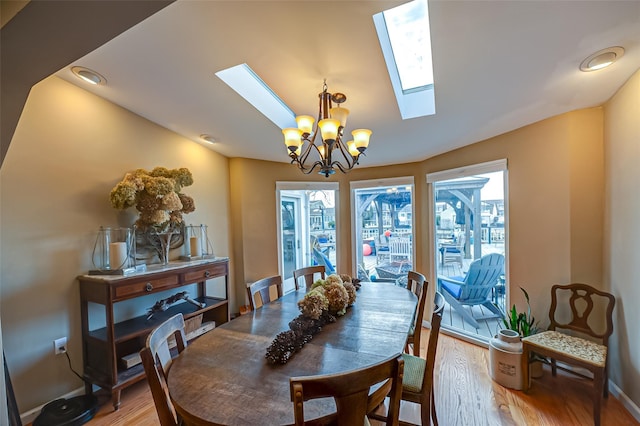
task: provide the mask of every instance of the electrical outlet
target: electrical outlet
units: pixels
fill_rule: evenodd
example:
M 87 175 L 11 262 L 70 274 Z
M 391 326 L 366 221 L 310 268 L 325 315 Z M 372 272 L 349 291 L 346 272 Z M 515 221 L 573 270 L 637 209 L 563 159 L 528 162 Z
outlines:
M 67 337 L 64 337 L 54 340 L 54 351 L 56 355 L 65 353 L 66 351 L 67 341 Z

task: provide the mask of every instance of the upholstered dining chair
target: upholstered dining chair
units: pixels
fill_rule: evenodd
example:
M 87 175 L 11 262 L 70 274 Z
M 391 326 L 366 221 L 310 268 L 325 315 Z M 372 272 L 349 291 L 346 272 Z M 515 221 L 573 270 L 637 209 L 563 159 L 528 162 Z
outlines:
M 176 426 L 182 424 L 181 419 L 177 416 L 169 399 L 166 380 L 172 361 L 169 345 L 169 341 L 171 337 L 175 338 L 178 353 L 182 352 L 187 345 L 184 328 L 184 319 L 181 313 L 171 317 L 152 330 L 147 338 L 146 343 L 140 352 L 140 356 L 149 385 L 161 426 Z
M 271 295 L 270 293 L 271 287 L 276 287 L 277 297 L 278 298 L 282 297 L 283 293 L 283 283 L 281 275 L 277 275 L 261 279 L 253 283 L 247 285 L 247 292 L 251 310 L 255 310 L 257 305 L 256 302 L 256 295 L 260 294 L 261 306 L 270 302 L 271 302 Z
M 434 373 L 438 339 L 444 306 L 444 297 L 437 291 L 434 298 L 434 307 L 431 319 L 431 327 L 428 344 L 426 359 L 409 354 L 402 354 L 404 361 L 404 374 L 402 388 L 401 400 L 407 401 L 420 404 L 421 421 L 421 425 L 426 426 L 432 424 L 438 426 L 433 387 L 434 389 Z M 400 425 L 410 425 L 411 423 L 400 421 Z
M 388 359 L 370 366 L 342 373 L 318 376 L 290 377 L 290 392 L 294 410 L 295 426 L 322 424 L 334 424 L 338 426 L 358 426 L 369 425 L 367 414 L 371 411 L 371 407 L 380 404 L 388 391 L 389 399 L 389 407 L 385 420 L 387 426 L 398 425 L 399 412 L 404 362 L 402 356 L 396 355 Z M 311 422 L 304 422 L 304 402 L 312 399 L 333 397 L 336 405 L 337 411 L 334 415 Z M 381 387 L 370 394 L 372 386 L 383 383 Z M 385 389 L 384 394 L 379 393 L 379 389 Z
M 312 285 L 314 281 L 316 274 L 320 274 L 320 278 L 323 279 L 325 278 L 325 271 L 326 269 L 324 265 L 317 266 L 311 266 L 297 269 L 293 271 L 293 275 L 295 284 L 295 289 L 298 290 L 299 288 L 299 278 L 303 277 L 305 282 L 306 288 L 309 289 Z
M 407 276 L 407 288 L 415 294 L 418 300 L 418 302 L 414 316 L 414 322 L 408 335 L 405 351 L 409 354 L 411 349 L 414 356 L 420 356 L 420 343 L 422 323 L 426 301 L 428 286 L 428 282 L 423 274 L 413 271 L 408 271 Z
M 529 363 L 532 353 L 548 358 L 552 368 L 552 375 L 555 376 L 558 368 L 556 361 L 584 368 L 593 374 L 593 413 L 595 425 L 599 425 L 602 397 L 608 397 L 608 341 L 613 331 L 613 311 L 615 303 L 615 297 L 607 292 L 601 291 L 585 284 L 571 284 L 567 285 L 554 285 L 551 290 L 552 298 L 549 314 L 550 322 L 549 330 L 522 338 L 523 348 L 522 365 L 525 391 L 529 386 Z M 602 324 L 602 321 L 593 321 L 594 306 L 598 312 L 604 312 L 604 330 L 594 329 L 593 323 Z M 558 329 L 568 330 L 572 335 L 558 332 Z M 571 373 L 584 376 L 572 370 L 561 368 Z M 590 337 L 590 339 L 580 338 L 577 334 Z M 566 303 L 570 309 L 570 313 L 565 311 Z M 604 311 L 599 311 L 598 308 L 604 308 Z

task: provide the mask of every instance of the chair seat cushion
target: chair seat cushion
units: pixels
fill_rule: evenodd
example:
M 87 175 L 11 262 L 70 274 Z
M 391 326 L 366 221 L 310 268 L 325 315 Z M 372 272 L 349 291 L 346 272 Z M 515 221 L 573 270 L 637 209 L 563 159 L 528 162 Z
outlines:
M 598 367 L 604 367 L 606 362 L 607 350 L 606 346 L 581 338 L 567 335 L 556 331 L 546 331 L 541 333 L 535 334 L 524 338 L 521 340 L 534 347 L 538 347 L 559 352 L 577 360 L 591 364 Z
M 402 354 L 404 361 L 404 373 L 402 386 L 404 391 L 415 393 L 422 393 L 423 380 L 426 366 L 426 361 L 425 359 L 408 354 Z
M 458 299 L 460 296 L 462 292 L 462 288 L 461 286 L 444 280 L 440 280 L 441 285 L 444 290 L 445 290 L 455 298 Z M 465 277 L 450 277 L 450 279 L 458 281 L 463 281 Z

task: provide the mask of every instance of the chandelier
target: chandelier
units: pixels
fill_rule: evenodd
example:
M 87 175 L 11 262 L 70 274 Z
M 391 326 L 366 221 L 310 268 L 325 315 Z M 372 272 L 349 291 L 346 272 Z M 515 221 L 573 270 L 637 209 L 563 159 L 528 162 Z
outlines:
M 288 154 L 291 159 L 291 164 L 296 164 L 305 175 L 311 173 L 314 169 L 319 168 L 318 173 L 328 177 L 335 172 L 335 167 L 345 174 L 358 163 L 359 158 L 368 147 L 371 131 L 367 129 L 358 129 L 351 132 L 353 139 L 347 142 L 343 141 L 343 134 L 349 110 L 340 106 L 346 99 L 346 95 L 339 93 L 329 94 L 325 78 L 322 93 L 319 94 L 319 111 L 315 129 L 313 117 L 306 115 L 297 116 L 296 121 L 298 128 L 286 128 L 282 130 L 285 144 L 288 149 Z M 320 133 L 320 139 L 316 145 L 317 134 Z M 333 107 L 334 102 L 337 106 Z

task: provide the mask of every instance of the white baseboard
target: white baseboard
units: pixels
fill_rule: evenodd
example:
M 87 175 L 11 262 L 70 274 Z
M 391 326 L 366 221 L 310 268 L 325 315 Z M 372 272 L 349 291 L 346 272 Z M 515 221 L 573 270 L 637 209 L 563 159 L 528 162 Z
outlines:
M 28 411 L 20 415 L 21 421 L 24 425 L 32 423 L 40 413 L 42 409 L 46 404 L 42 404 L 44 405 L 39 406 Z M 81 387 L 70 392 L 57 399 L 62 399 L 62 398 L 66 399 L 86 394 L 84 386 Z
M 633 402 L 615 383 L 609 380 L 609 389 L 611 394 L 618 399 L 630 414 L 640 423 L 640 407 Z

